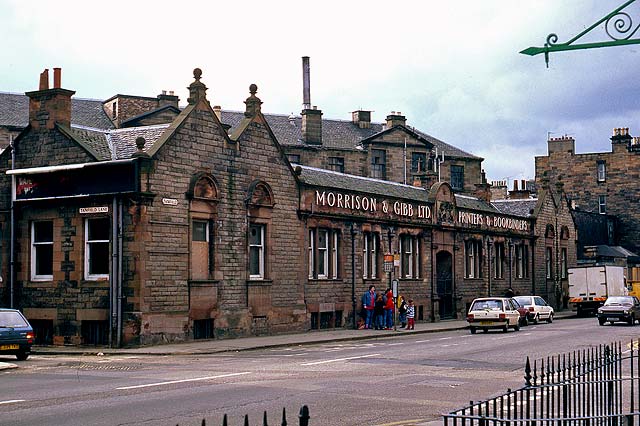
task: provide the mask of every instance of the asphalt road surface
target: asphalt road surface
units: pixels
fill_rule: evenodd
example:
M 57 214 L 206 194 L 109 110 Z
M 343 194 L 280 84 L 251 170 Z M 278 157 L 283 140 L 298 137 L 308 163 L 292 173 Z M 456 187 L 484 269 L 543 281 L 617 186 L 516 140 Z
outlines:
M 302 405 L 309 405 L 312 426 L 387 425 L 408 425 L 437 419 L 441 413 L 455 409 L 473 400 L 483 399 L 523 385 L 524 364 L 527 354 L 532 360 L 615 341 L 629 342 L 640 337 L 640 326 L 618 325 L 599 327 L 595 318 L 575 319 L 524 327 L 519 331 L 480 333 L 472 336 L 467 330 L 417 335 L 399 335 L 393 338 L 258 350 L 219 355 L 189 356 L 33 356 L 18 368 L 0 372 L 0 425 L 66 425 L 165 425 L 198 426 L 204 417 L 209 425 L 221 425 L 224 412 L 229 414 L 229 426 L 242 425 L 244 414 L 249 414 L 251 426 L 261 424 L 264 409 L 268 412 L 269 424 L 280 425 L 282 408 L 286 406 L 289 425 L 298 425 L 297 414 Z M 8 357 L 0 361 L 16 362 L 14 358 Z

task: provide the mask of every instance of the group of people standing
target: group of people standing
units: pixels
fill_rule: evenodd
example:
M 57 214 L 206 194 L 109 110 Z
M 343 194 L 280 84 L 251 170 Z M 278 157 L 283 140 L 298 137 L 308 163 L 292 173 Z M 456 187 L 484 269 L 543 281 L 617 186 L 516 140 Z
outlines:
M 362 303 L 363 309 L 361 325 L 357 328 L 364 329 L 389 330 L 393 329 L 394 321 L 394 314 L 396 307 L 398 310 L 399 318 L 402 328 L 413 331 L 415 323 L 415 308 L 412 298 L 406 302 L 403 296 L 399 295 L 395 304 L 392 290 L 389 287 L 384 293 L 376 292 L 374 285 L 370 285 L 368 290 L 362 295 Z

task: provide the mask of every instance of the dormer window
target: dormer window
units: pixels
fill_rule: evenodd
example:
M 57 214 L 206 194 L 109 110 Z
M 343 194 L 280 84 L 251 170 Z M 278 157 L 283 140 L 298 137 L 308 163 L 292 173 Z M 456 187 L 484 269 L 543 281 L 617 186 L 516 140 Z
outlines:
M 117 103 L 115 100 L 112 104 L 112 119 L 116 119 L 117 117 Z

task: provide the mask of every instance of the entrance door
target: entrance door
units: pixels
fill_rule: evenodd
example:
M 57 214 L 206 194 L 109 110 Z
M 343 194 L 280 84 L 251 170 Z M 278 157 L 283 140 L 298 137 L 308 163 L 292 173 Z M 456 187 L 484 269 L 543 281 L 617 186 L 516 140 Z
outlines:
M 453 292 L 452 255 L 446 251 L 440 251 L 436 256 L 437 293 L 440 301 L 439 304 L 439 309 L 440 319 L 450 319 L 455 318 L 455 312 Z

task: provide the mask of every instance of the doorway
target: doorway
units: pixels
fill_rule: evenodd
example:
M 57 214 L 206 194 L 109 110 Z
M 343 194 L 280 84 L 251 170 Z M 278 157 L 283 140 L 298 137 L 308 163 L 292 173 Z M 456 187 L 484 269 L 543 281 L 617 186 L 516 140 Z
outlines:
M 446 251 L 439 251 L 436 256 L 436 273 L 437 293 L 439 300 L 439 311 L 440 319 L 451 319 L 455 318 L 455 312 L 453 288 L 452 254 Z

